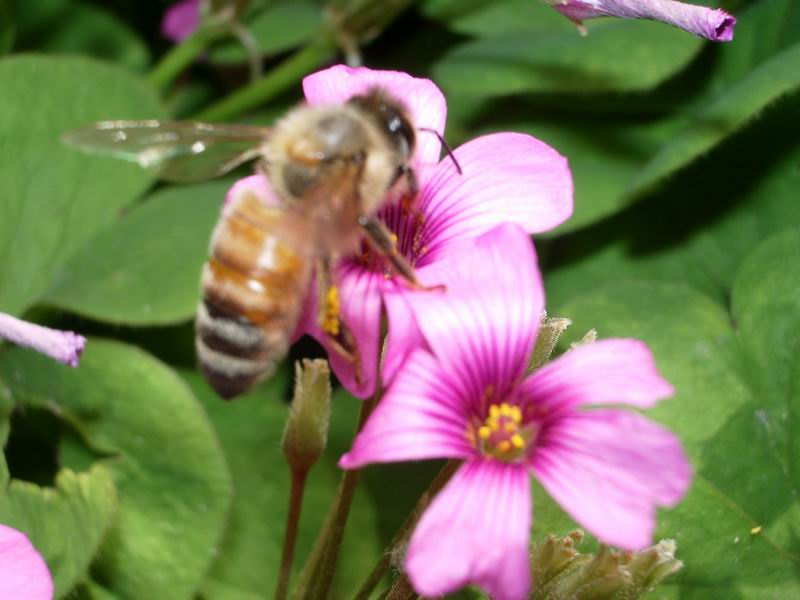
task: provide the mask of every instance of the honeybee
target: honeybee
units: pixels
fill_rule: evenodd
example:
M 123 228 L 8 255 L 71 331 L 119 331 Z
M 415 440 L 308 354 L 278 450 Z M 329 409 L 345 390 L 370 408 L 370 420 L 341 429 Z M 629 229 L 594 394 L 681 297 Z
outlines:
M 133 160 L 171 182 L 193 182 L 221 175 L 254 158 L 281 200 L 280 206 L 268 206 L 251 194 L 243 194 L 226 205 L 212 236 L 209 261 L 204 265 L 201 284 L 202 294 L 196 317 L 196 347 L 202 372 L 215 390 L 225 399 L 233 399 L 270 375 L 285 356 L 316 272 L 320 324 L 335 350 L 352 361 L 359 376 L 359 355 L 352 335 L 338 316 L 338 294 L 332 270 L 338 258 L 357 252 L 363 240 L 387 260 L 388 266 L 411 286 L 422 289 L 411 266 L 396 249 L 392 234 L 375 215 L 395 190 L 412 199 L 417 193 L 417 179 L 410 165 L 416 142 L 415 129 L 404 106 L 378 87 L 335 106 L 300 106 L 288 112 L 272 129 L 251 126 L 151 121 L 105 121 L 67 134 L 64 141 L 79 148 Z

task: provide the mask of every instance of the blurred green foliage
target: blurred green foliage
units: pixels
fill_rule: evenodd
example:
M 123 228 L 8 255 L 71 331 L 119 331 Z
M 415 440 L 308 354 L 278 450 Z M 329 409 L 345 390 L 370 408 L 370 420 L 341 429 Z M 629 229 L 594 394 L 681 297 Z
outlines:
M 683 505 L 660 514 L 658 535 L 675 538 L 685 568 L 660 588 L 657 597 L 754 599 L 800 597 L 799 425 L 800 403 L 800 96 L 800 5 L 794 0 L 744 0 L 722 3 L 739 18 L 733 43 L 714 45 L 656 23 L 596 20 L 583 38 L 567 20 L 536 0 L 420 0 L 360 49 L 365 64 L 434 78 L 449 99 L 448 140 L 455 145 L 482 133 L 512 130 L 535 134 L 568 157 L 575 179 L 575 216 L 537 241 L 551 314 L 574 319 L 567 342 L 596 327 L 601 337 L 634 336 L 646 340 L 678 394 L 651 412 L 680 436 L 694 464 L 697 481 Z M 0 458 L 0 521 L 28 531 L 54 572 L 58 597 L 129 600 L 171 599 L 256 600 L 272 597 L 279 559 L 290 476 L 278 449 L 289 392 L 288 369 L 234 405 L 222 404 L 195 373 L 187 371 L 193 352 L 190 326 L 209 237 L 229 181 L 182 187 L 157 184 L 137 167 L 68 150 L 58 140 L 65 131 L 100 119 L 187 117 L 248 86 L 248 55 L 231 36 L 192 59 L 177 80 L 160 92 L 146 78 L 172 47 L 158 32 L 166 1 L 0 0 L 0 310 L 93 334 L 80 368 L 73 371 L 24 350 L 0 348 L 0 437 L 9 444 Z M 437 468 L 433 464 L 370 467 L 357 494 L 333 597 L 350 598 Z M 242 23 L 255 38 L 265 74 L 330 33 L 323 1 L 252 1 Z M 298 547 L 300 562 L 308 552 L 337 483 L 336 458 L 349 447 L 358 402 L 341 392 L 335 397 L 328 453 L 311 474 Z M 257 110 L 239 111 L 236 120 L 268 124 L 300 99 L 300 73 L 288 70 Z M 566 533 L 575 525 L 536 485 L 534 537 Z M 42 480 L 30 477 L 36 457 L 13 451 L 24 433 L 40 440 L 54 471 Z M 319 67 L 342 60 L 334 47 L 313 55 Z

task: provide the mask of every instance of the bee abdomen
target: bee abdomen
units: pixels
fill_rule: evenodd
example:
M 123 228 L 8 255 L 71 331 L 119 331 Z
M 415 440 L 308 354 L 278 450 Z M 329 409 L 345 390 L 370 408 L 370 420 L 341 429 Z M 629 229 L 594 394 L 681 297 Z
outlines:
M 276 365 L 285 355 L 288 349 L 288 336 L 280 328 L 271 334 L 262 327 L 256 325 L 235 311 L 227 310 L 213 303 L 206 298 L 199 304 L 197 316 L 196 347 L 201 368 L 210 385 L 225 399 L 231 399 L 245 392 L 258 382 L 268 377 L 274 372 Z

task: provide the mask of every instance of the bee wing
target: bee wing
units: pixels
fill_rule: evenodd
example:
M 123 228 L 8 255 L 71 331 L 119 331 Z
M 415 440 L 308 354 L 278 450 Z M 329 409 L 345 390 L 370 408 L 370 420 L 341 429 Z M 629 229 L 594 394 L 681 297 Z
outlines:
M 223 175 L 237 166 L 260 155 L 262 145 L 268 137 L 269 129 L 260 127 L 234 124 L 223 124 L 215 125 L 192 122 L 172 122 L 153 120 L 137 121 L 104 121 L 66 133 L 62 140 L 69 145 L 90 153 L 101 154 L 135 162 L 144 168 L 154 171 L 163 180 L 183 183 L 200 181 Z

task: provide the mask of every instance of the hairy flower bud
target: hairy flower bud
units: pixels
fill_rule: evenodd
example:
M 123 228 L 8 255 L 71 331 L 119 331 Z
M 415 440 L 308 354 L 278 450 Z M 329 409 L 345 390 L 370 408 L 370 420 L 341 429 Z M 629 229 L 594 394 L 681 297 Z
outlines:
M 295 382 L 294 395 L 282 441 L 282 450 L 292 471 L 296 473 L 307 473 L 323 453 L 326 445 L 330 414 L 330 401 L 331 397 L 330 374 L 327 362 L 321 359 L 309 360 L 305 358 L 302 362 L 298 361 L 295 366 Z
M 542 365 L 549 360 L 561 335 L 572 323 L 570 319 L 554 317 L 548 317 L 544 311 L 539 328 L 529 368 L 529 373 Z
M 529 600 L 543 600 L 553 598 L 569 598 L 573 600 L 634 600 L 653 590 L 656 585 L 668 575 L 677 571 L 683 566 L 675 557 L 676 545 L 674 540 L 663 540 L 651 547 L 636 553 L 621 551 L 602 545 L 596 554 L 579 554 L 577 547 L 583 539 L 583 531 L 576 530 L 561 538 L 550 536 L 533 547 L 531 558 L 536 584 Z

